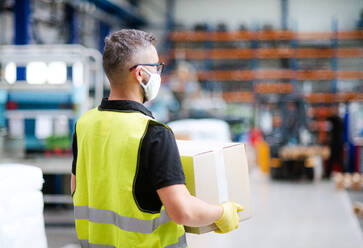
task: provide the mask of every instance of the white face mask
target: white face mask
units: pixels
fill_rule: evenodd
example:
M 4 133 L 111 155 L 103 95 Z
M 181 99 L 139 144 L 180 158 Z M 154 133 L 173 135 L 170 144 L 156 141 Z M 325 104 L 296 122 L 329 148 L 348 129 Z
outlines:
M 141 82 L 140 83 L 144 90 L 145 100 L 146 101 L 150 101 L 154 99 L 157 95 L 161 85 L 161 78 L 159 74 L 157 73 L 151 73 L 150 71 L 143 67 L 143 70 L 146 70 L 144 71 L 150 75 L 148 82 L 145 84 Z

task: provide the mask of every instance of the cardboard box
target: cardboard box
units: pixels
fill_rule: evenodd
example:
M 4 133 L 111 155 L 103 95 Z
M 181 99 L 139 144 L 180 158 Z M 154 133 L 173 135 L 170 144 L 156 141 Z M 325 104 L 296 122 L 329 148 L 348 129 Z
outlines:
M 245 149 L 245 145 L 241 143 L 220 143 L 192 141 L 177 141 L 177 143 L 186 178 L 186 185 L 190 193 L 200 199 L 211 204 L 219 204 L 228 201 L 233 201 L 244 206 L 244 211 L 239 213 L 240 222 L 251 217 L 249 179 L 247 159 Z M 201 227 L 185 227 L 186 232 L 200 234 L 215 230 L 217 227 L 213 225 Z

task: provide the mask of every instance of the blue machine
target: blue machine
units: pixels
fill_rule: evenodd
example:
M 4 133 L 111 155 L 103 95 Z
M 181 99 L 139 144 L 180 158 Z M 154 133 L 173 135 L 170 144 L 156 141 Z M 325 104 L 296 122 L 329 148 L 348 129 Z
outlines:
M 72 130 L 74 119 L 75 117 L 72 113 L 73 104 L 72 97 L 72 92 L 67 92 L 47 90 L 44 92 L 35 92 L 24 90 L 11 91 L 6 94 L 8 95 L 7 100 L 8 106 L 15 108 L 6 110 L 6 116 L 9 121 L 15 115 L 20 115 L 24 120 L 24 129 L 25 149 L 27 152 L 32 151 L 43 151 L 46 149 L 45 144 L 45 140 L 36 136 L 36 118 L 43 115 L 46 115 L 50 117 L 62 114 L 67 116 L 69 124 L 69 130 Z
M 9 139 L 23 139 L 25 153 L 46 151 L 54 140 L 63 144 L 61 149 L 70 149 L 71 137 L 76 119 L 83 113 L 100 102 L 103 94 L 103 75 L 101 59 L 101 55 L 96 49 L 88 49 L 78 45 L 53 45 L 49 46 L 31 45 L 23 46 L 0 46 L 0 62 L 4 77 L 0 79 L 0 129 L 3 125 L 7 129 Z M 19 74 L 19 68 L 25 72 Z

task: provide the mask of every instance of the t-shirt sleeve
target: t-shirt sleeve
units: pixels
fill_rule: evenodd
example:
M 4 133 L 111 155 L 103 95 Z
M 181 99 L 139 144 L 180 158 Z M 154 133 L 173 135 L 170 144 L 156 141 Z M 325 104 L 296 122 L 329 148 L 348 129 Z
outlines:
M 76 170 L 77 156 L 78 152 L 77 145 L 77 137 L 76 132 L 75 130 L 73 135 L 72 150 L 73 155 L 72 170 L 72 174 L 76 175 Z
M 153 186 L 155 190 L 168 186 L 179 184 L 185 184 L 185 177 L 180 157 L 175 138 L 171 131 L 164 126 L 155 124 L 151 124 L 149 127 L 147 140 L 146 144 L 148 152 L 149 160 L 147 171 L 151 185 Z

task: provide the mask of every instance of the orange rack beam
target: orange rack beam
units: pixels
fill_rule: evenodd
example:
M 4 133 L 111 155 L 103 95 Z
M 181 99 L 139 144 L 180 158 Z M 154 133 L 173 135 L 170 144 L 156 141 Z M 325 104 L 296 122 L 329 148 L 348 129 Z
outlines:
M 240 81 L 263 80 L 280 80 L 284 79 L 289 80 L 289 79 L 304 80 L 331 80 L 335 79 L 346 80 L 356 80 L 363 79 L 363 71 L 337 71 L 337 72 L 330 70 L 311 70 L 307 71 L 299 70 L 298 71 L 290 70 L 272 69 L 274 70 L 224 70 L 204 71 L 200 71 L 198 74 L 199 80 L 206 81 L 206 80 L 223 81 Z
M 239 91 L 235 91 L 237 92 L 223 92 L 222 94 L 222 98 L 227 102 L 252 102 L 254 101 L 254 97 L 253 93 L 249 92 Z
M 340 102 L 359 101 L 363 101 L 363 93 L 348 92 L 344 93 L 312 93 L 305 96 L 305 100 L 310 103 L 314 104 L 315 103 L 335 103 Z M 254 102 L 254 95 L 252 92 L 242 91 L 234 91 L 232 92 L 223 92 L 222 97 L 227 102 Z M 317 115 L 322 117 L 330 115 L 332 111 L 330 107 L 316 107 L 308 109 L 311 115 Z M 260 94 L 264 94 L 264 92 L 260 92 Z M 272 91 L 268 93 L 273 93 Z
M 344 80 L 345 79 L 349 80 L 350 78 L 351 80 L 358 79 L 362 79 L 363 77 L 363 71 L 337 71 L 337 78 L 340 79 Z
M 358 101 L 363 101 L 363 94 L 361 93 L 349 92 L 346 92 L 342 93 L 335 93 L 337 94 L 331 93 L 312 93 L 306 96 L 305 97 L 306 100 L 311 103 L 330 103 L 339 102 Z
M 269 83 L 265 83 L 259 82 L 261 83 L 257 83 L 255 87 L 255 92 L 259 94 L 288 94 L 293 92 L 293 85 L 290 83 L 283 83 L 277 82 Z
M 363 31 L 355 30 L 353 31 L 325 32 L 303 32 L 281 31 L 266 31 L 254 32 L 250 31 L 230 32 L 212 32 L 190 31 L 178 31 L 170 33 L 169 38 L 171 41 L 178 42 L 192 42 L 215 41 L 231 41 L 229 42 L 238 41 L 260 40 L 264 41 L 273 40 L 328 40 L 332 39 L 345 40 L 350 40 L 363 39 Z
M 271 49 L 267 48 L 262 48 L 258 49 L 191 49 L 175 49 L 170 52 L 171 57 L 175 59 L 182 58 L 192 60 L 215 59 L 250 59 L 254 58 L 265 59 L 291 58 L 295 57 L 299 59 L 310 58 L 331 58 L 335 56 L 339 58 L 356 58 L 363 57 L 363 49 L 359 48 L 344 48 L 335 50 L 333 49 L 302 49 L 280 48 Z
M 169 36 L 170 40 L 177 42 L 189 41 L 193 42 L 214 41 L 227 41 L 246 40 L 250 40 L 254 38 L 256 33 L 248 31 L 242 32 L 216 32 L 184 31 L 178 31 L 176 32 L 172 32 Z

